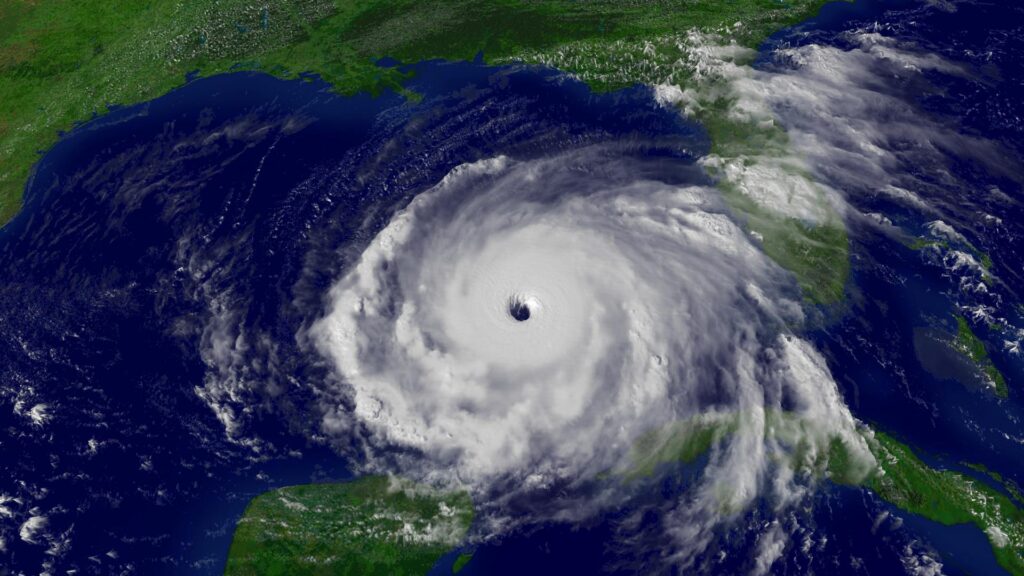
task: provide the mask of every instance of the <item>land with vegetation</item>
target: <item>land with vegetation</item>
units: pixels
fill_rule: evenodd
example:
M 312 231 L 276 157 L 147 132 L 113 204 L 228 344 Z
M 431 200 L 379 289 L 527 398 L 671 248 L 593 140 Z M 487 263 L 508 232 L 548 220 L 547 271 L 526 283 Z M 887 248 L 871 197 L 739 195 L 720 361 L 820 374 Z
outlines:
M 966 318 L 956 315 L 957 329 L 954 345 L 957 350 L 972 361 L 982 375 L 985 382 L 999 398 L 1007 398 L 1009 391 L 1005 378 L 1000 370 L 995 366 L 988 353 L 984 343 L 972 330 Z
M 473 505 L 467 493 L 442 493 L 384 477 L 373 476 L 346 483 L 302 485 L 280 489 L 260 495 L 251 502 L 236 529 L 225 573 L 230 576 L 286 574 L 426 574 L 446 555 L 462 545 L 473 518 Z M 987 536 L 998 564 L 1015 576 L 1024 576 L 1024 511 L 1017 486 L 979 465 L 968 464 L 965 468 L 977 474 L 927 464 L 906 444 L 885 433 L 865 427 L 861 433 L 874 461 L 867 464 L 839 437 L 828 439 L 824 450 L 811 450 L 809 424 L 790 414 L 768 414 L 767 424 L 791 450 L 791 464 L 799 471 L 841 485 L 868 490 L 898 509 L 946 525 L 973 524 Z M 603 481 L 641 482 L 654 479 L 677 464 L 691 465 L 736 431 L 737 418 L 725 416 L 676 423 L 643 435 L 634 446 L 629 467 L 616 473 L 602 475 Z M 465 552 L 455 559 L 451 572 L 458 573 L 473 557 Z
M 460 544 L 466 536 L 474 514 L 469 495 L 463 492 L 445 493 L 380 476 L 371 476 L 349 482 L 300 485 L 273 490 L 256 497 L 248 506 L 234 533 L 225 572 L 226 576 L 380 575 L 384 576 L 423 575 L 445 554 Z
M 652 1 L 488 0 L 290 0 L 259 4 L 246 0 L 200 0 L 178 3 L 138 0 L 111 3 L 101 0 L 13 0 L 0 4 L 0 225 L 16 215 L 33 166 L 62 133 L 110 108 L 151 100 L 184 83 L 188 74 L 206 76 L 236 70 L 258 70 L 284 78 L 318 75 L 340 93 L 403 91 L 408 75 L 396 67 L 380 67 L 375 62 L 386 57 L 410 64 L 429 59 L 469 60 L 481 54 L 486 62 L 505 63 L 512 61 L 555 65 L 601 91 L 637 84 L 670 81 L 685 85 L 694 78 L 689 67 L 672 68 L 686 48 L 674 39 L 696 30 L 720 35 L 720 41 L 753 48 L 774 32 L 816 14 L 825 0 L 668 0 Z M 840 300 L 848 272 L 847 242 L 843 226 L 837 220 L 809 225 L 796 219 L 738 207 L 751 220 L 750 228 L 765 238 L 765 251 L 797 276 L 810 302 L 829 303 Z M 716 151 L 729 150 L 763 136 L 761 129 L 711 111 L 697 118 L 707 124 Z M 729 95 L 715 97 L 717 107 L 728 108 Z
M 973 524 L 983 531 L 988 539 L 999 565 L 1015 576 L 1024 575 L 1024 511 L 1001 491 L 981 480 L 964 473 L 949 469 L 942 470 L 931 467 L 920 459 L 908 446 L 883 433 L 876 432 L 871 440 L 871 446 L 880 468 L 868 478 L 864 485 L 886 501 L 901 509 L 946 525 Z
M 375 64 L 382 57 L 409 63 L 430 59 L 469 60 L 480 54 L 490 63 L 518 61 L 555 65 L 602 92 L 640 83 L 694 84 L 693 68 L 675 65 L 688 56 L 680 36 L 696 31 L 717 35 L 720 41 L 754 48 L 776 31 L 814 15 L 825 0 L 667 0 L 646 2 L 542 0 L 528 2 L 508 0 L 288 0 L 266 4 L 239 0 L 198 0 L 191 2 L 67 0 L 11 0 L 0 4 L 0 225 L 16 215 L 33 166 L 64 132 L 110 109 L 151 100 L 183 84 L 190 73 L 205 76 L 237 70 L 257 70 L 287 79 L 316 74 L 341 94 L 405 90 L 406 72 Z M 423 573 L 461 540 L 473 516 L 467 495 L 430 495 L 395 487 L 386 479 L 374 477 L 349 483 L 296 486 L 261 495 L 251 503 L 237 529 L 229 557 L 227 574 L 366 573 Z M 1024 574 L 1022 513 L 1003 493 L 963 473 L 929 468 L 906 446 L 883 434 L 875 434 L 870 443 L 880 469 L 858 482 L 901 509 L 945 523 L 974 523 L 987 533 L 1000 564 L 1015 574 Z M 735 185 L 723 180 L 723 191 L 763 241 L 765 252 L 794 273 L 811 303 L 840 301 L 848 272 L 847 236 L 840 221 L 805 222 L 752 203 Z M 757 162 L 767 149 L 784 155 L 785 132 L 728 117 L 728 90 L 716 93 L 696 115 L 708 129 L 714 153 L 730 161 Z M 674 459 L 692 461 L 728 431 L 703 425 L 668 432 L 668 438 L 650 440 L 659 451 L 643 455 L 635 476 L 651 474 L 656 464 Z M 961 323 L 958 341 L 1005 395 L 1005 384 L 972 331 Z M 839 467 L 833 478 L 844 479 Z
M 766 418 L 766 428 L 776 431 L 783 443 L 792 447 L 790 462 L 798 471 L 830 480 L 836 484 L 867 489 L 898 509 L 946 525 L 973 524 L 987 536 L 998 564 L 1015 576 L 1024 576 L 1024 509 L 1017 486 L 982 466 L 968 464 L 967 468 L 979 473 L 974 475 L 948 468 L 940 468 L 927 464 L 906 444 L 885 433 L 869 428 L 862 429 L 862 436 L 875 462 L 866 466 L 847 443 L 838 437 L 829 439 L 827 449 L 813 451 L 819 457 L 809 459 L 808 440 L 817 435 L 805 433 L 807 425 L 793 415 L 769 413 Z M 691 464 L 736 430 L 737 422 L 735 416 L 679 422 L 646 434 L 635 444 L 630 466 L 619 476 L 631 481 L 653 476 L 659 470 L 679 464 Z

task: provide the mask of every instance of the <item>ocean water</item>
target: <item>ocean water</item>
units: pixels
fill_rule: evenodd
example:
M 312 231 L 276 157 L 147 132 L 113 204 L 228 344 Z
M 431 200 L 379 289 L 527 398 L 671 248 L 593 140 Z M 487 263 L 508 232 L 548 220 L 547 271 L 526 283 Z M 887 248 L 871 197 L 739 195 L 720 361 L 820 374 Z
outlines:
M 13 570 L 76 569 L 81 573 L 219 573 L 223 568 L 233 527 L 251 496 L 277 486 L 350 477 L 345 459 L 308 438 L 318 433 L 319 407 L 309 382 L 324 378 L 322 362 L 297 349 L 294 336 L 301 324 L 321 315 L 324 291 L 349 262 L 340 248 L 365 244 L 392 212 L 461 163 L 502 154 L 528 158 L 585 145 L 611 142 L 648 163 L 671 162 L 683 178 L 699 178 L 692 161 L 708 147 L 700 128 L 657 106 L 643 88 L 597 97 L 580 84 L 551 71 L 488 67 L 478 63 L 429 62 L 411 67 L 422 100 L 413 104 L 395 95 L 340 97 L 319 80 L 280 81 L 261 74 L 240 73 L 195 80 L 153 102 L 119 109 L 76 128 L 42 158 L 27 191 L 24 211 L 0 232 L 2 344 L 0 354 L 4 433 L 0 494 L 19 499 L 2 533 L 8 550 L 4 564 Z M 34 516 L 47 520 L 32 544 L 19 537 L 17 528 Z M 208 386 L 233 398 L 199 395 Z M 230 435 L 219 416 L 233 421 Z
M 320 403 L 314 382 L 325 377 L 323 363 L 294 344 L 297 330 L 323 313 L 323 293 L 395 211 L 458 164 L 502 154 L 526 159 L 593 144 L 611 145 L 660 177 L 706 183 L 693 163 L 710 148 L 702 128 L 655 104 L 646 87 L 599 95 L 552 70 L 429 61 L 410 67 L 421 100 L 410 102 L 396 95 L 341 97 L 316 78 L 287 82 L 248 72 L 194 80 L 150 103 L 118 109 L 75 128 L 42 157 L 26 192 L 25 209 L 0 232 L 0 488 L 13 517 L 1 520 L 5 573 L 78 570 L 78 574 L 221 573 L 234 525 L 251 497 L 273 486 L 350 478 L 350 464 L 317 441 Z M 854 212 L 884 214 L 902 229 L 921 236 L 938 213 L 992 259 L 997 285 L 986 294 L 965 293 L 945 263 L 854 217 L 849 221 L 853 268 L 847 303 L 808 335 L 825 356 L 853 415 L 928 453 L 928 462 L 972 473 L 963 463 L 979 463 L 1023 484 L 1022 361 L 1003 346 L 1007 331 L 980 331 L 1011 390 L 1003 401 L 963 378 L 942 377 L 920 360 L 915 333 L 952 334 L 956 310 L 966 315 L 979 306 L 997 309 L 1010 325 L 1023 326 L 1020 287 L 1024 285 L 1020 165 L 999 170 L 940 146 L 942 165 L 899 165 L 928 186 L 915 191 L 936 211 L 924 215 L 886 197 L 842 189 Z M 813 44 L 854 50 L 856 33 L 870 30 L 959 63 L 969 75 L 928 71 L 880 88 L 934 122 L 994 143 L 1010 158 L 1020 158 L 1024 94 L 1020 8 L 1009 3 L 869 1 L 829 4 L 817 19 L 774 36 L 763 48 L 760 69 L 785 67 L 774 56 L 778 50 Z M 949 573 L 1000 574 L 984 536 L 972 527 L 945 527 L 903 514 L 861 490 L 826 486 L 812 498 L 811 512 L 792 519 L 790 543 L 771 569 L 776 573 L 885 574 L 933 558 Z M 646 502 L 642 497 L 581 526 L 543 524 L 478 544 L 464 574 L 637 572 L 664 566 L 663 518 L 653 511 L 637 526 L 622 523 Z M 756 507 L 726 527 L 696 568 L 725 573 L 748 571 L 769 511 Z M 688 467 L 652 486 L 645 498 L 669 499 L 685 495 Z M 27 542 L 19 529 L 34 516 L 46 522 Z M 445 574 L 454 554 L 435 567 Z M 1010 200 L 995 201 L 994 187 Z

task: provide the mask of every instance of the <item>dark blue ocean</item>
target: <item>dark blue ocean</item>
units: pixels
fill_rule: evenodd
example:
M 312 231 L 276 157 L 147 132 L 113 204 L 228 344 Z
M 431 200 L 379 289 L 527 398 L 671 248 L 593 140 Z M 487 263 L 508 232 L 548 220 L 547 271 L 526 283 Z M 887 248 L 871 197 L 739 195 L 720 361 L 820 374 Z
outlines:
M 323 364 L 295 343 L 296 332 L 323 313 L 323 294 L 394 212 L 459 164 L 501 154 L 528 159 L 593 144 L 608 145 L 664 178 L 695 178 L 694 162 L 710 149 L 703 128 L 656 104 L 646 87 L 594 95 L 582 84 L 552 70 L 437 61 L 410 66 L 415 102 L 391 93 L 341 97 L 315 77 L 287 82 L 248 71 L 193 80 L 155 101 L 111 111 L 72 130 L 41 158 L 26 191 L 24 209 L 0 234 L 0 507 L 0 573 L 221 574 L 234 525 L 251 497 L 275 486 L 351 478 L 347 462 L 323 443 L 319 429 Z M 982 477 L 964 463 L 978 463 L 1024 485 L 1024 362 L 1004 345 L 1005 329 L 977 329 L 1010 387 L 1009 398 L 999 399 L 967 380 L 923 365 L 927 336 L 955 331 L 954 313 L 966 306 L 997 306 L 1011 323 L 1024 327 L 1024 213 L 1019 165 L 998 174 L 949 150 L 945 166 L 907 166 L 907 170 L 942 171 L 948 184 L 921 191 L 978 250 L 990 254 L 999 289 L 966 301 L 947 270 L 923 253 L 854 220 L 850 223 L 852 270 L 847 299 L 805 335 L 822 351 L 854 416 L 915 446 L 928 462 Z M 924 83 L 890 88 L 927 118 L 993 142 L 1015 159 L 1024 153 L 1024 14 L 1013 3 L 930 3 L 860 1 L 828 5 L 817 19 L 777 35 L 764 45 L 761 66 L 771 69 L 773 50 L 812 43 L 847 48 L 850 30 L 870 27 L 978 71 L 965 77 L 928 73 Z M 1002 574 L 983 534 L 972 526 L 946 527 L 901 513 L 863 490 L 825 485 L 773 573 L 888 574 L 907 570 L 908 550 L 933 552 L 947 574 Z M 476 547 L 463 575 L 643 573 L 662 566 L 663 535 L 644 529 L 627 534 L 619 521 L 643 502 L 633 502 L 585 525 L 536 525 Z M 729 573 L 749 572 L 757 525 L 771 516 L 756 507 L 723 533 L 696 569 Z M 884 197 L 856 195 L 846 198 L 857 211 L 886 214 L 905 229 L 922 232 L 929 221 Z M 652 486 L 651 498 L 679 497 L 692 470 L 684 469 Z M 38 530 L 24 532 L 30 518 L 46 518 Z M 434 569 L 448 574 L 454 553 Z M 993 201 L 993 186 L 1012 201 Z

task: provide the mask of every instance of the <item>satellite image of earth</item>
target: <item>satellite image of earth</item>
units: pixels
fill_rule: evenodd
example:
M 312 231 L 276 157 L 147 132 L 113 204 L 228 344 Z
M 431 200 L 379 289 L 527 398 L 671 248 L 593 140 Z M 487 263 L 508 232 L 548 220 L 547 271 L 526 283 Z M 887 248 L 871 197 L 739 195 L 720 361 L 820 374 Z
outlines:
M 1011 0 L 121 0 L 0 0 L 0 576 L 43 575 L 765 575 L 1024 575 L 1024 4 Z

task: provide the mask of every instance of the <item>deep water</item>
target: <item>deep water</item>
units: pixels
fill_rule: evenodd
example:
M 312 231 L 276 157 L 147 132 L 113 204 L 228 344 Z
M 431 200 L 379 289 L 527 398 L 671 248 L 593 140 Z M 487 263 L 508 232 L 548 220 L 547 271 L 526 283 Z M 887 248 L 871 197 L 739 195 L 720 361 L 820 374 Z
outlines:
M 28 573 L 50 563 L 54 572 L 115 573 L 130 567 L 139 573 L 220 573 L 233 527 L 251 496 L 276 486 L 349 477 L 344 459 L 307 439 L 318 432 L 319 413 L 309 382 L 324 378 L 323 366 L 296 348 L 295 335 L 304 322 L 321 315 L 325 289 L 392 212 L 459 164 L 500 154 L 529 158 L 575 147 L 607 143 L 649 165 L 668 163 L 687 178 L 698 177 L 691 160 L 708 149 L 702 130 L 654 104 L 646 88 L 596 96 L 580 84 L 550 71 L 430 62 L 412 67 L 416 103 L 395 95 L 340 97 L 319 80 L 283 81 L 259 74 L 240 73 L 195 80 L 151 103 L 119 109 L 76 128 L 42 158 L 27 191 L 24 211 L 0 232 L 0 398 L 3 402 L 0 492 L 21 500 L 3 534 L 8 550 L 4 565 Z M 33 516 L 46 516 L 47 524 L 31 544 L 20 539 L 16 528 Z M 231 397 L 197 395 L 210 381 L 223 382 Z M 33 424 L 28 411 L 42 404 L 49 418 Z M 230 438 L 218 417 L 230 413 L 235 426 Z
M 415 102 L 396 95 L 341 97 L 317 79 L 286 81 L 247 72 L 194 80 L 153 102 L 119 109 L 75 128 L 41 158 L 27 191 L 24 210 L 0 233 L 0 494 L 16 498 L 11 519 L 1 519 L 0 574 L 33 573 L 52 563 L 51 573 L 222 573 L 233 526 L 251 497 L 274 486 L 349 478 L 349 463 L 316 441 L 320 400 L 312 383 L 325 377 L 324 365 L 295 344 L 297 330 L 323 313 L 323 293 L 395 211 L 458 164 L 502 154 L 528 159 L 587 145 L 608 144 L 662 176 L 673 169 L 683 181 L 699 180 L 692 163 L 709 149 L 703 129 L 656 105 L 645 87 L 598 95 L 554 71 L 429 61 L 412 67 Z M 955 331 L 954 311 L 965 304 L 945 268 L 870 227 L 852 224 L 853 271 L 847 302 L 834 320 L 809 335 L 826 358 L 853 415 L 926 452 L 928 462 L 975 474 L 962 464 L 979 463 L 1024 485 L 1024 363 L 1003 348 L 997 333 L 980 332 L 1011 389 L 1005 401 L 960 379 L 940 378 L 917 361 L 915 330 Z M 1024 121 L 1023 16 L 1014 3 L 954 3 L 955 13 L 917 3 L 871 0 L 829 5 L 818 19 L 773 37 L 763 48 L 765 67 L 774 48 L 811 43 L 847 46 L 846 31 L 870 26 L 980 71 L 972 77 L 931 77 L 928 91 L 904 86 L 902 97 L 933 119 L 995 141 L 1019 156 Z M 889 574 L 925 551 L 942 561 L 947 573 L 1000 574 L 985 538 L 973 527 L 946 527 L 907 516 L 861 490 L 828 486 L 813 498 L 813 513 L 794 519 L 792 541 L 773 570 L 778 573 Z M 623 528 L 628 507 L 582 527 L 539 525 L 478 546 L 462 574 L 633 573 L 660 564 L 657 513 L 637 528 Z M 1002 280 L 1000 307 L 1022 326 L 1024 223 L 1018 170 L 995 175 L 951 155 L 947 167 L 961 187 L 931 190 L 927 199 L 958 218 L 953 224 L 994 261 L 993 273 Z M 727 527 L 700 568 L 727 573 L 747 572 L 766 512 L 755 508 Z M 909 231 L 921 232 L 927 220 L 879 197 L 848 199 L 859 212 L 884 212 Z M 17 529 L 33 515 L 48 519 L 32 544 Z M 663 498 L 678 497 L 686 488 L 672 483 L 656 487 Z M 994 186 L 1016 201 L 993 204 L 988 195 Z M 977 219 L 982 211 L 1002 219 L 997 228 Z M 434 571 L 445 574 L 453 555 Z
M 979 306 L 997 310 L 1017 326 L 1021 325 L 1024 248 L 1021 147 L 1024 138 L 1024 65 L 1017 56 L 1024 47 L 1024 12 L 1019 5 L 989 2 L 913 3 L 872 0 L 849 6 L 836 4 L 818 20 L 771 42 L 771 47 L 829 42 L 843 47 L 851 41 L 842 32 L 852 28 L 875 30 L 929 53 L 939 54 L 964 67 L 966 74 L 924 73 L 926 84 L 895 85 L 891 92 L 916 106 L 923 116 L 967 134 L 998 143 L 1016 161 L 994 171 L 947 150 L 944 184 L 918 190 L 930 206 L 938 208 L 944 219 L 966 235 L 971 244 L 991 256 L 994 281 L 988 294 L 966 296 L 957 288 L 955 274 L 929 257 L 866 226 L 851 230 L 854 250 L 850 313 L 837 325 L 818 333 L 818 344 L 827 351 L 851 407 L 860 418 L 892 431 L 916 447 L 940 456 L 949 467 L 961 462 L 981 463 L 1020 482 L 1024 477 L 1020 461 L 1024 439 L 1021 385 L 1024 381 L 1021 357 L 1008 352 L 1003 345 L 1007 334 L 998 327 L 976 328 L 996 366 L 1005 374 L 1010 389 L 1007 401 L 981 392 L 965 378 L 950 378 L 931 373 L 922 365 L 950 359 L 917 359 L 914 344 L 915 328 L 940 329 L 947 334 L 957 331 L 953 313 L 968 316 Z M 927 220 L 880 195 L 847 198 L 858 211 L 884 213 L 901 226 L 923 236 Z M 877 334 L 870 346 L 852 344 L 869 330 Z M 929 181 L 931 175 L 921 172 L 921 181 Z M 1000 202 L 996 188 L 1008 198 Z

